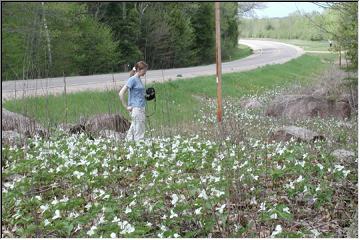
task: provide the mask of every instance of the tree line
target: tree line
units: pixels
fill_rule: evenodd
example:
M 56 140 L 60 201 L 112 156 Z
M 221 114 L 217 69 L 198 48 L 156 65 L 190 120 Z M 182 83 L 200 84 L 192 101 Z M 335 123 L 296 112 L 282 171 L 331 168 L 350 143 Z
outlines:
M 241 33 L 241 36 L 249 38 L 264 38 L 287 39 L 298 39 L 316 41 L 327 40 L 329 36 L 325 33 L 320 31 L 313 23 L 310 19 L 318 23 L 323 16 L 317 12 L 312 12 L 305 17 L 301 12 L 297 11 L 295 12 L 288 15 L 290 16 L 279 18 L 263 18 L 241 19 L 239 28 Z
M 144 60 L 149 64 L 151 69 L 174 68 L 213 63 L 215 59 L 215 34 L 214 3 L 207 2 L 69 2 L 2 2 L 2 33 L 3 37 L 2 58 L 2 80 L 26 79 L 78 75 L 88 75 L 124 71 L 128 71 L 138 60 Z M 221 6 L 221 27 L 222 49 L 223 58 L 227 57 L 237 46 L 238 36 L 238 22 L 239 10 L 243 5 L 232 2 L 223 2 Z
M 266 18 L 262 19 L 254 18 L 242 18 L 239 22 L 239 33 L 241 37 L 254 38 L 296 39 L 309 40 L 313 41 L 330 40 L 333 42 L 333 50 L 338 51 L 345 51 L 347 57 L 350 61 L 354 69 L 357 69 L 358 61 L 358 2 L 316 2 L 316 4 L 325 9 L 322 13 L 314 12 L 305 14 L 298 11 L 291 14 L 287 17 L 281 18 Z

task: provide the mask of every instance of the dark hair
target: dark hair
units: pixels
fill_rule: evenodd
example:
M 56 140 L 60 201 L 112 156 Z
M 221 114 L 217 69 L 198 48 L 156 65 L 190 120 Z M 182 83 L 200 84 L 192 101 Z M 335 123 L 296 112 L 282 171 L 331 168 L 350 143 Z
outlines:
M 139 71 L 143 69 L 147 69 L 148 67 L 148 66 L 144 61 L 140 61 L 136 63 L 134 67 L 130 72 L 130 77 L 134 75 L 136 71 Z M 134 69 L 135 67 L 135 71 Z

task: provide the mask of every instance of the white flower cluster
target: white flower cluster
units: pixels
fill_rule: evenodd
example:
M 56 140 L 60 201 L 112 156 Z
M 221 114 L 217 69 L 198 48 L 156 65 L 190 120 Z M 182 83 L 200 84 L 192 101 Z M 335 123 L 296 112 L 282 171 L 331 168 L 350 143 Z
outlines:
M 341 165 L 335 165 L 334 172 L 342 172 L 342 173 L 346 178 L 347 176 L 351 171 L 349 170 L 345 170 L 345 167 Z

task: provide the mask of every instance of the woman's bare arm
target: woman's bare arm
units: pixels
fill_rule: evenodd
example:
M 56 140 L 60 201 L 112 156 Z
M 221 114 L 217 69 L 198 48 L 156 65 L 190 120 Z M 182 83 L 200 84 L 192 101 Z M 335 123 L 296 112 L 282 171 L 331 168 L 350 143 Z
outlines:
M 123 107 L 129 111 L 131 111 L 132 108 L 127 106 L 127 104 L 124 98 L 124 96 L 128 89 L 127 85 L 124 85 L 120 91 L 119 94 L 119 96 L 123 106 L 125 106 Z

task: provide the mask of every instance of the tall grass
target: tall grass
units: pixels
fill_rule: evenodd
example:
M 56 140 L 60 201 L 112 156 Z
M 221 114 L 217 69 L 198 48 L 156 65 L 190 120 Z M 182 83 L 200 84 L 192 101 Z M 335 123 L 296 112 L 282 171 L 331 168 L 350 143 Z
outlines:
M 2 105 L 10 111 L 25 113 L 42 123 L 57 124 L 63 122 L 68 122 L 73 123 L 78 122 L 80 117 L 87 117 L 95 114 L 104 113 L 119 113 L 129 118 L 128 114 L 123 108 L 120 102 L 117 89 L 103 92 L 94 91 L 88 92 L 71 93 L 66 95 L 67 109 L 65 109 L 65 95 L 42 97 L 34 97 L 8 101 Z M 296 83 L 299 84 L 305 84 L 309 83 L 326 69 L 328 65 L 324 57 L 305 55 L 299 58 L 280 65 L 270 65 L 246 72 L 232 73 L 223 74 L 222 80 L 223 98 L 230 97 L 240 98 L 249 94 L 260 94 L 266 90 L 277 87 Z M 194 115 L 197 114 L 199 107 L 199 98 L 216 98 L 216 85 L 215 76 L 204 76 L 161 83 L 151 84 L 155 87 L 157 94 L 156 104 L 154 101 L 148 103 L 147 110 L 147 114 L 152 116 L 148 119 L 152 127 L 164 126 L 169 127 L 179 126 L 190 122 L 194 120 Z M 66 115 L 68 119 L 64 119 Z

